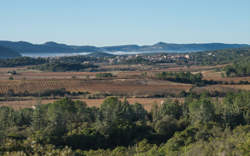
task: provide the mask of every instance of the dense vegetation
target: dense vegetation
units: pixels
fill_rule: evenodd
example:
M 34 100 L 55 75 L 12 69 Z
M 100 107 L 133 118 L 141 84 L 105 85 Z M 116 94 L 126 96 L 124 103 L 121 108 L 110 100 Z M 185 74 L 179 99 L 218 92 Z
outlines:
M 97 68 L 97 66 L 92 64 L 88 64 L 74 63 L 66 63 L 58 62 L 54 62 L 52 63 L 48 63 L 36 66 L 31 68 L 31 69 L 35 69 L 43 71 L 58 72 L 75 71 L 84 71 L 85 69 L 92 68 Z
M 100 57 L 102 58 L 98 58 L 93 56 L 94 57 L 87 55 L 79 55 L 75 56 L 67 56 L 56 58 L 50 58 L 50 61 L 53 62 L 71 63 L 77 63 L 90 62 L 95 63 L 102 62 L 104 58 Z
M 69 96 L 85 95 L 89 93 L 87 92 L 79 92 L 81 91 L 76 92 L 72 92 L 68 91 L 64 88 L 60 88 L 58 89 L 47 89 L 42 91 L 36 92 L 32 92 L 32 93 L 26 90 L 22 92 L 16 92 L 12 89 L 8 89 L 8 91 L 4 94 L 0 94 L 0 97 L 8 97 L 6 98 L 13 97 L 24 97 L 28 96 L 39 97 L 52 97 L 50 96 L 54 97 L 57 96 L 62 97 L 71 95 Z
M 80 64 L 86 61 L 87 62 L 91 61 L 92 62 L 102 62 L 103 60 L 103 58 L 100 58 L 98 59 L 94 57 L 86 56 L 67 56 L 69 57 L 52 58 L 54 57 L 49 58 L 45 58 L 37 57 L 39 58 L 26 57 L 22 57 L 5 59 L 1 59 L 0 62 L 0 67 L 11 67 L 22 66 L 33 65 L 37 65 L 53 63 L 63 63 L 76 64 Z
M 250 48 L 240 48 L 236 49 L 227 49 L 212 51 L 203 52 L 191 53 L 191 60 L 189 60 L 189 64 L 207 65 L 211 65 L 224 64 L 231 63 L 234 61 L 240 61 L 245 59 L 246 58 L 250 58 Z
M 235 76 L 239 77 L 250 76 L 250 59 L 245 59 L 247 60 L 243 60 L 239 62 L 234 63 L 233 65 L 229 65 L 225 67 L 226 76 L 231 77 L 237 77 Z
M 0 60 L 0 67 L 14 67 L 19 66 L 32 65 L 36 65 L 43 64 L 47 62 L 47 60 L 43 58 L 36 58 L 24 57 L 20 57 L 18 58 L 6 59 Z
M 158 79 L 162 80 L 166 80 L 180 83 L 184 83 L 193 84 L 199 86 L 209 85 L 218 84 L 225 84 L 225 82 L 220 81 L 208 80 L 203 80 L 203 75 L 201 73 L 193 74 L 190 72 L 160 72 L 162 73 L 157 73 L 155 77 Z M 227 81 L 226 83 L 229 84 Z M 245 83 L 248 84 L 248 82 Z
M 193 74 L 190 72 L 161 72 L 163 73 L 158 73 L 156 74 L 156 78 L 163 80 L 167 80 L 176 82 L 185 83 L 196 84 L 200 84 L 202 81 L 202 75 L 201 73 Z
M 220 154 L 229 155 L 248 155 L 250 143 L 250 92 L 242 92 L 235 94 L 229 94 L 222 100 L 214 100 L 206 96 L 205 94 L 197 98 L 190 96 L 185 99 L 183 103 L 177 101 L 165 100 L 161 106 L 155 105 L 149 113 L 139 104 L 129 104 L 126 99 L 121 101 L 115 97 L 107 97 L 100 108 L 88 107 L 84 102 L 76 101 L 66 98 L 47 105 L 41 105 L 38 103 L 34 109 L 28 109 L 14 110 L 8 107 L 0 107 L 0 154 L 13 156 L 18 155 L 110 155 L 157 155 L 161 156 L 166 155 L 216 155 Z
M 108 78 L 113 77 L 113 74 L 111 73 L 100 73 L 96 74 L 96 77 L 99 78 Z
M 238 84 L 240 85 L 249 84 L 250 82 L 246 81 L 233 82 L 222 81 L 206 80 L 202 79 L 203 77 L 203 75 L 201 73 L 193 74 L 190 72 L 160 72 L 162 73 L 157 73 L 155 76 L 155 78 L 162 80 L 166 80 L 175 82 L 182 83 L 193 84 L 197 86 L 202 86 L 209 85 L 222 84 L 227 85 Z M 233 67 L 232 66 L 228 66 L 225 68 L 227 76 L 231 76 L 232 73 L 229 74 L 229 71 L 237 71 L 238 69 L 239 68 L 235 68 L 235 70 L 232 70 Z M 236 72 L 234 72 L 234 76 L 236 76 Z M 237 76 L 244 76 L 242 75 L 238 74 Z M 243 75 L 246 76 L 248 75 L 246 74 Z

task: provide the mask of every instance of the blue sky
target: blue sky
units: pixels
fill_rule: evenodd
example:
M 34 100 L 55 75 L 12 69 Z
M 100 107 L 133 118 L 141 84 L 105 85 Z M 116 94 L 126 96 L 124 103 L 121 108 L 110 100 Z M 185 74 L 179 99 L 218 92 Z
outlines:
M 236 43 L 245 43 L 250 44 L 250 0 L 2 0 L 0 4 L 0 40 L 27 41 L 34 43 L 42 43 L 48 41 L 53 41 L 70 44 L 81 45 L 95 45 L 99 46 L 108 45 L 131 44 L 153 44 L 160 41 L 172 43 L 198 43 L 213 42 Z

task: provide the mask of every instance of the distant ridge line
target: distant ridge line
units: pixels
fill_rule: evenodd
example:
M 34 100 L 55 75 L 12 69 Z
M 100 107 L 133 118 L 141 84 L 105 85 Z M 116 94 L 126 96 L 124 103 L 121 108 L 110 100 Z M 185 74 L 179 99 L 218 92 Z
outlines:
M 20 53 L 64 53 L 97 52 L 112 52 L 116 51 L 133 52 L 179 52 L 179 53 L 199 51 L 219 50 L 224 49 L 235 48 L 250 47 L 250 45 L 246 44 L 237 44 L 215 43 L 195 43 L 183 44 L 171 43 L 159 42 L 155 44 L 151 45 L 144 45 L 140 46 L 135 44 L 125 45 L 109 46 L 105 46 L 101 47 L 85 45 L 81 46 L 63 44 L 61 43 L 57 43 L 52 41 L 41 44 L 34 44 L 29 42 L 21 41 L 2 41 L 4 40 L 0 41 L 0 46 L 5 46 L 3 47 L 9 48 Z

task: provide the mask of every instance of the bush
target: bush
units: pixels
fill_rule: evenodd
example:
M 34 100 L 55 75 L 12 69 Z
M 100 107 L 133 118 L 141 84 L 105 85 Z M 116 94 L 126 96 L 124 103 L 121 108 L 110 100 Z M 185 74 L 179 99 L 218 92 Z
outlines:
M 96 74 L 96 77 L 99 78 L 106 78 L 113 77 L 113 74 L 111 73 L 100 73 Z

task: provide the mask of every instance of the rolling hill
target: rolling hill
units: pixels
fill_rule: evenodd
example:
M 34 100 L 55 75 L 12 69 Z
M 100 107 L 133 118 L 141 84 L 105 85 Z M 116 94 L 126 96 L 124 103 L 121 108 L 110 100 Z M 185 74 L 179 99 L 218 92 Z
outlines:
M 250 47 L 250 45 L 244 44 L 232 44 L 216 43 L 184 44 L 167 43 L 161 42 L 157 43 L 153 45 L 145 45 L 141 46 L 137 45 L 130 45 L 108 46 L 101 47 L 91 46 L 77 46 L 71 45 L 61 44 L 54 42 L 47 42 L 43 44 L 34 44 L 27 42 L 19 41 L 21 42 L 4 41 L 0 41 L 0 46 L 2 46 L 10 48 L 21 53 L 66 53 L 95 52 L 93 53 L 100 52 L 112 52 L 116 51 L 133 52 L 177 52 L 181 53 L 186 52 L 205 51 L 212 50 L 216 50 L 232 48 Z
M 0 59 L 13 58 L 19 57 L 22 55 L 17 52 L 8 48 L 6 48 L 2 46 L 0 46 Z

